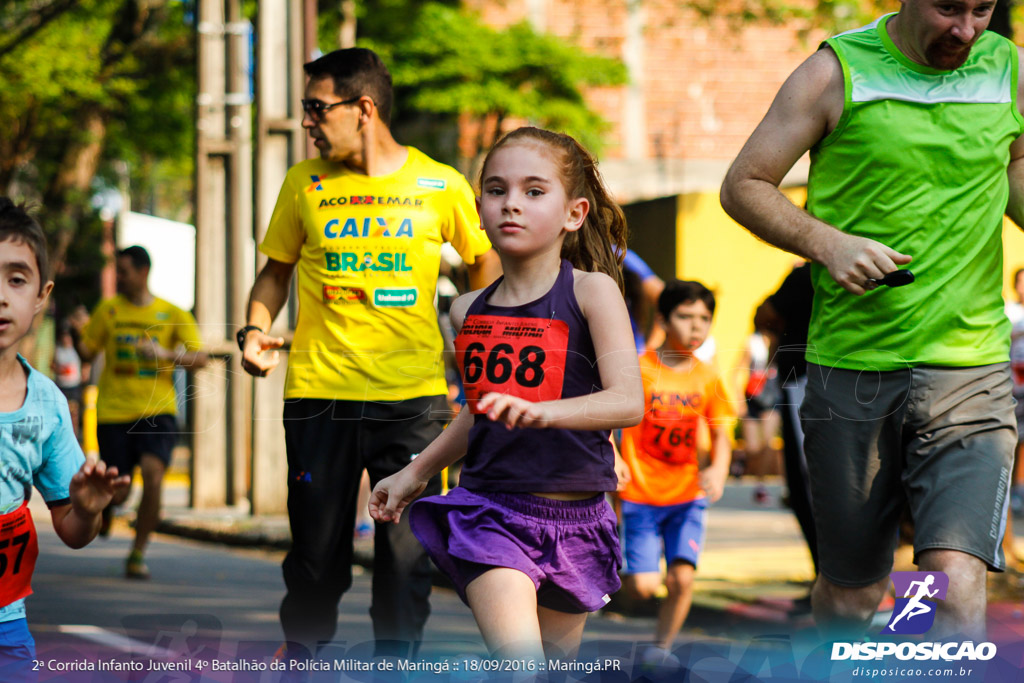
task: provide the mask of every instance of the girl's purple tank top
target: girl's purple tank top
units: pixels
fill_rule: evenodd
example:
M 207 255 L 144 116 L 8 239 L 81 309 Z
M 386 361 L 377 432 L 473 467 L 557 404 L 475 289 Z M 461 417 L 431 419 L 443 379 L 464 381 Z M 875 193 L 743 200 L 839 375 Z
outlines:
M 487 287 L 471 304 L 455 344 L 457 362 L 464 381 L 469 410 L 484 395 L 492 391 L 511 394 L 536 402 L 587 395 L 602 389 L 595 353 L 588 326 L 575 297 L 573 266 L 563 259 L 554 285 L 543 297 L 518 307 L 493 306 L 487 302 L 502 279 Z M 477 413 L 469 435 L 468 451 L 460 477 L 460 486 L 483 491 L 552 492 L 615 491 L 614 457 L 607 430 L 585 430 L 516 428 L 512 430 Z

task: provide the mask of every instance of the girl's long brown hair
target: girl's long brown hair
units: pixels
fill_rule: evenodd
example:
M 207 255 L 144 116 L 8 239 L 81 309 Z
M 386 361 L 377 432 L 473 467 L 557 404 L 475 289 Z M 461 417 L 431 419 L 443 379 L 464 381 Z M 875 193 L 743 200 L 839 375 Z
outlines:
M 561 247 L 561 256 L 571 262 L 575 268 L 589 272 L 602 272 L 615 279 L 621 291 L 623 287 L 622 263 L 626 250 L 627 228 L 625 217 L 621 209 L 611 197 L 597 168 L 597 160 L 571 136 L 534 127 L 523 127 L 507 133 L 492 147 L 483 163 L 480 179 L 481 184 L 488 161 L 495 151 L 510 143 L 527 140 L 536 141 L 552 149 L 560 166 L 562 183 L 569 198 L 586 197 L 590 206 L 588 214 L 579 230 L 567 234 Z

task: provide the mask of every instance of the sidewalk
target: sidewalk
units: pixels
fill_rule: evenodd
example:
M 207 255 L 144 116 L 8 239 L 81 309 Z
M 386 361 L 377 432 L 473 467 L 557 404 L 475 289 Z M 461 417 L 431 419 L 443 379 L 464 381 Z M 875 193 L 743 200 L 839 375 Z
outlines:
M 764 633 L 766 628 L 793 632 L 813 625 L 805 605 L 793 602 L 808 595 L 814 570 L 794 516 L 779 501 L 784 489 L 779 480 L 768 485 L 772 501 L 765 506 L 753 503 L 753 482 L 729 480 L 723 499 L 709 509 L 707 537 L 696 576 L 695 596 L 687 630 L 726 631 L 737 637 Z M 286 550 L 291 542 L 286 515 L 253 517 L 245 510 L 229 509 L 196 511 L 188 507 L 188 476 L 169 476 L 165 486 L 163 518 L 158 532 L 221 544 Z M 1016 640 L 1024 639 L 1024 616 L 1019 606 L 1024 594 L 1024 582 L 1018 570 L 1000 574 L 990 574 L 990 630 Z M 619 596 L 607 609 L 625 616 L 653 616 L 653 605 L 629 605 Z M 355 540 L 355 563 L 372 569 L 373 538 Z M 898 551 L 895 570 L 913 570 L 909 548 Z M 135 493 L 124 509 L 131 511 Z M 1024 524 L 1016 524 L 1017 533 L 1024 531 Z M 1024 538 L 1017 536 L 1018 545 L 1024 544 Z M 441 586 L 447 581 L 439 575 Z

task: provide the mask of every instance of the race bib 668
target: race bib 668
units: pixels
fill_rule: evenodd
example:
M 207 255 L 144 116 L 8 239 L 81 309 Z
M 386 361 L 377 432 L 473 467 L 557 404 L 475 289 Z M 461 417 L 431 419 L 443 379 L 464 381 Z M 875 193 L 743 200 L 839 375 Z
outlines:
M 565 321 L 541 318 L 527 318 L 483 315 L 472 315 L 467 317 L 455 341 L 457 363 L 462 375 L 468 405 L 475 414 L 478 400 L 490 392 L 508 394 L 535 402 L 561 399 L 564 378 L 569 328 Z

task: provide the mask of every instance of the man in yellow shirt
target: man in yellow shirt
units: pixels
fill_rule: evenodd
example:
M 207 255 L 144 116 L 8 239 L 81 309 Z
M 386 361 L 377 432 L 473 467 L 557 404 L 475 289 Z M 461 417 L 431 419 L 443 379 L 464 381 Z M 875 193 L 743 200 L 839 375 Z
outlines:
M 117 296 L 99 303 L 82 331 L 78 351 L 86 362 L 103 351 L 104 365 L 98 382 L 97 435 L 101 459 L 128 475 L 139 465 L 144 489 L 137 513 L 135 540 L 125 568 L 126 577 L 140 579 L 150 577 L 143 556 L 149 537 L 159 521 L 163 477 L 179 432 L 177 421 L 177 401 L 173 381 L 174 366 L 197 369 L 206 365 L 208 358 L 200 349 L 201 344 L 195 320 L 191 314 L 152 294 L 147 287 L 151 261 L 148 252 L 142 246 L 132 246 L 118 252 L 116 262 Z M 124 502 L 130 492 L 127 486 L 104 512 L 104 533 L 109 527 L 111 508 Z
M 286 641 L 312 648 L 331 640 L 336 628 L 338 601 L 351 584 L 352 542 L 360 473 L 365 467 L 373 484 L 399 470 L 441 431 L 446 410 L 442 340 L 433 303 L 442 243 L 450 242 L 466 262 L 474 289 L 486 285 L 498 274 L 497 258 L 479 224 L 472 189 L 457 171 L 395 141 L 389 129 L 392 89 L 390 74 L 377 55 L 364 48 L 338 50 L 305 65 L 307 77 L 302 122 L 321 154 L 288 170 L 261 249 L 269 258 L 251 289 L 246 325 L 237 333 L 244 370 L 259 378 L 274 369 L 283 340 L 266 334 L 287 298 L 293 271 L 298 270 L 299 315 L 289 357 L 284 414 L 288 463 L 288 505 L 293 545 L 282 566 L 287 590 L 279 611 Z M 376 529 L 371 613 L 378 654 L 407 654 L 407 642 L 415 648 L 429 612 L 430 563 L 405 521 L 400 525 L 379 525 Z M 424 495 L 439 493 L 440 481 L 434 480 Z

